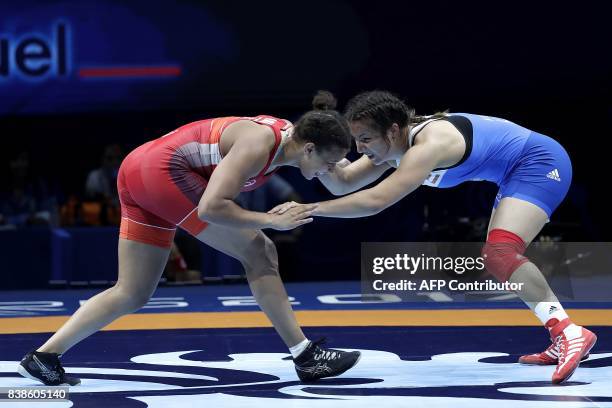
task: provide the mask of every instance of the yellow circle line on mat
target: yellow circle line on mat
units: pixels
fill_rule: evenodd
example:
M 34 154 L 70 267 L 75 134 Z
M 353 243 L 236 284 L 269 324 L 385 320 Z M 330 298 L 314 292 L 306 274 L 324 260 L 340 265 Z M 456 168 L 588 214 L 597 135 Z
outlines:
M 333 310 L 299 311 L 295 312 L 301 326 L 436 326 L 537 326 L 542 325 L 528 309 L 466 309 L 464 310 Z M 218 328 L 235 328 L 272 327 L 265 315 L 260 311 L 252 312 L 199 312 L 177 313 L 140 313 L 123 316 L 102 330 L 138 330 L 161 329 Z M 45 316 L 37 317 L 0 318 L 0 334 L 55 332 L 70 316 Z M 612 326 L 612 309 L 574 309 L 567 312 L 575 323 L 587 326 Z

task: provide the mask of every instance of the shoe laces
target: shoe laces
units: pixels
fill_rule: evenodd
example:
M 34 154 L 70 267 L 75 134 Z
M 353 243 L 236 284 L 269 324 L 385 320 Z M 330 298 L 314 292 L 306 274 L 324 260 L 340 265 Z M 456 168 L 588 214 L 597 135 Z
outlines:
M 326 342 L 326 338 L 322 338 L 313 342 L 313 346 L 315 347 L 315 359 L 318 360 L 322 359 L 327 360 L 332 360 L 340 357 L 341 353 L 340 351 L 325 349 L 319 346 Z
M 558 335 L 555 339 L 555 346 L 557 349 L 559 354 L 558 355 L 558 362 L 563 363 L 565 359 L 566 349 L 566 343 L 564 340 L 564 336 L 562 335 Z

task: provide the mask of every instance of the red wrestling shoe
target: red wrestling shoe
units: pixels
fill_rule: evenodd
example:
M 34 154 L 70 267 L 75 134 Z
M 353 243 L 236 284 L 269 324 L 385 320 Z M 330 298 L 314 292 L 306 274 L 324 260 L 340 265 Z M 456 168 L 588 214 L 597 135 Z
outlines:
M 554 341 L 544 352 L 537 353 L 526 355 L 519 357 L 518 362 L 525 365 L 557 365 L 558 361 L 559 349 Z M 581 361 L 585 360 L 589 357 L 588 353 L 582 357 Z
M 560 322 L 551 329 L 551 334 L 555 341 L 555 345 L 558 349 L 558 360 L 557 367 L 552 376 L 552 383 L 559 384 L 569 379 L 578 367 L 581 361 L 589 352 L 595 344 L 597 339 L 596 335 L 587 329 L 570 323 L 568 318 Z

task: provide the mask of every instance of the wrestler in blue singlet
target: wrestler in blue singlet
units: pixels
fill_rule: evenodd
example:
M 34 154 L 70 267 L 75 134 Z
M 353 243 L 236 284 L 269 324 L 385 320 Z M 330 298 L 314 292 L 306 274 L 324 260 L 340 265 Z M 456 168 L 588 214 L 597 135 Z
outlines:
M 447 120 L 457 128 L 465 138 L 466 150 L 461 160 L 452 167 L 434 170 L 423 184 L 434 187 L 442 188 L 453 187 L 465 181 L 479 181 L 484 180 L 496 183 L 500 187 L 494 203 L 494 209 L 504 197 L 512 197 L 533 203 L 545 211 L 549 217 L 565 197 L 571 183 L 572 169 L 570 158 L 564 148 L 555 140 L 506 120 L 492 117 L 462 113 L 454 113 L 442 118 L 433 119 L 416 126 L 409 134 L 409 146 L 412 146 L 415 137 L 423 127 L 434 120 Z

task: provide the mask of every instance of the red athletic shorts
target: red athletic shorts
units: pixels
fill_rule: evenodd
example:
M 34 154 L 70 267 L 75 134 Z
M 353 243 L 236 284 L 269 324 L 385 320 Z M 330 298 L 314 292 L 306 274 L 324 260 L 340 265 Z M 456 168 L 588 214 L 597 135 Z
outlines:
M 251 190 L 263 184 L 270 175 L 266 173 L 280 143 L 282 131 L 290 125 L 287 121 L 267 116 L 259 116 L 255 118 L 231 117 L 210 119 L 191 123 L 137 148 L 128 155 L 121 164 L 118 176 L 118 191 L 121 204 L 121 213 L 120 238 L 131 240 L 166 248 L 171 246 L 177 226 L 196 236 L 206 228 L 207 223 L 198 218 L 197 210 L 199 201 L 214 170 L 222 158 L 219 148 L 219 143 L 222 132 L 230 124 L 238 120 L 250 120 L 270 126 L 275 131 L 276 141 L 267 164 L 260 174 L 246 182 L 243 191 Z

